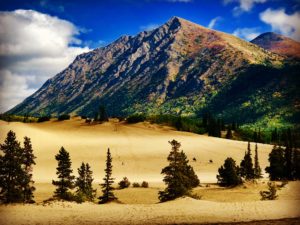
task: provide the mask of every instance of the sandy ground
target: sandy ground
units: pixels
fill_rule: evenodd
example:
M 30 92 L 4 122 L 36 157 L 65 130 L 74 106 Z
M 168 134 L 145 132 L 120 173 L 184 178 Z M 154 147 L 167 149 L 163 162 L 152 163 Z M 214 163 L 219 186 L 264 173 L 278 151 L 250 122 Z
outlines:
M 37 159 L 34 174 L 36 185 L 35 199 L 38 204 L 0 206 L 0 225 L 22 224 L 26 225 L 49 224 L 53 225 L 66 224 L 80 224 L 84 225 L 97 224 L 181 224 L 224 223 L 255 221 L 248 224 L 300 224 L 300 182 L 291 182 L 279 191 L 279 199 L 274 201 L 260 201 L 259 190 L 265 190 L 267 186 L 265 178 L 256 183 L 247 183 L 237 188 L 222 188 L 212 183 L 216 182 L 217 169 L 223 163 L 225 158 L 229 156 L 240 162 L 247 147 L 247 143 L 175 131 L 170 128 L 144 123 L 128 125 L 112 121 L 101 125 L 87 125 L 79 118 L 64 122 L 51 121 L 39 124 L 7 123 L 0 120 L 0 143 L 4 140 L 9 129 L 15 131 L 20 142 L 25 134 L 31 138 Z M 139 182 L 146 180 L 150 183 L 150 188 L 130 188 L 122 190 L 114 190 L 121 204 L 114 203 L 103 205 L 92 203 L 86 203 L 80 204 L 64 202 L 52 202 L 48 204 L 42 204 L 43 200 L 50 198 L 54 190 L 51 180 L 56 179 L 55 170 L 57 163 L 54 157 L 62 145 L 70 152 L 73 164 L 74 174 L 77 175 L 77 168 L 82 161 L 90 163 L 94 172 L 95 182 L 94 186 L 98 189 L 97 194 L 101 194 L 99 184 L 104 174 L 104 164 L 107 148 L 110 147 L 113 158 L 113 175 L 118 182 L 122 177 L 127 176 L 131 182 Z M 201 201 L 187 197 L 164 203 L 158 203 L 158 191 L 164 188 L 162 181 L 161 170 L 167 163 L 166 158 L 170 150 L 168 141 L 174 139 L 180 141 L 184 150 L 201 181 L 202 186 L 194 189 L 193 193 L 201 197 Z M 267 159 L 272 146 L 259 144 L 258 149 L 261 167 L 265 168 L 268 163 Z M 283 218 L 295 218 L 297 219 L 279 220 Z M 198 161 L 191 160 L 194 156 Z M 208 163 L 211 158 L 214 163 Z
M 98 125 L 88 125 L 78 118 L 69 121 L 61 122 L 54 121 L 42 123 L 35 123 L 27 124 L 15 122 L 9 123 L 0 120 L 0 142 L 3 142 L 8 131 L 12 130 L 16 132 L 18 140 L 23 141 L 23 137 L 27 135 L 31 138 L 35 155 L 37 156 L 36 163 L 34 170 L 34 180 L 38 182 L 49 183 L 56 178 L 56 169 L 57 163 L 54 157 L 63 145 L 70 154 L 75 175 L 77 175 L 77 169 L 80 165 L 82 161 L 90 163 L 94 174 L 95 181 L 99 183 L 104 175 L 105 160 L 108 146 L 111 151 L 113 159 L 113 175 L 117 181 L 126 176 L 133 182 L 140 182 L 144 180 L 151 182 L 162 182 L 161 169 L 167 165 L 166 159 L 170 151 L 170 144 L 167 142 L 174 139 L 182 143 L 182 148 L 187 155 L 201 182 L 216 182 L 216 176 L 218 168 L 222 165 L 228 156 L 232 157 L 239 163 L 242 158 L 247 147 L 247 143 L 243 142 L 211 137 L 184 132 L 173 131 L 171 128 L 145 123 L 130 125 L 115 122 L 111 122 Z M 266 167 L 268 163 L 268 155 L 272 148 L 270 145 L 258 144 L 258 151 L 260 163 L 262 168 Z M 254 144 L 251 145 L 254 153 Z M 196 158 L 196 163 L 191 159 Z M 213 159 L 213 163 L 208 162 Z
M 112 203 L 104 205 L 96 205 L 92 203 L 86 203 L 80 204 L 60 202 L 52 203 L 48 205 L 28 205 L 0 206 L 1 217 L 0 222 L 3 225 L 20 224 L 26 225 L 45 224 L 59 225 L 57 224 L 80 224 L 84 225 L 95 224 L 179 224 L 206 223 L 227 222 L 246 221 L 287 218 L 295 218 L 300 217 L 299 209 L 300 201 L 296 200 L 257 201 L 249 202 L 217 202 L 187 198 L 182 198 L 170 202 L 159 204 L 120 204 Z

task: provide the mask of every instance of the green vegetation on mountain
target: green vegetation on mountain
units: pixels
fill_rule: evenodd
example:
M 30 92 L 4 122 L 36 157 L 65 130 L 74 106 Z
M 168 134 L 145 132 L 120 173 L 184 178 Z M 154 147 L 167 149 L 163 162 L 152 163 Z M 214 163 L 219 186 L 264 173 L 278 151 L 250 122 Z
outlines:
M 7 114 L 37 116 L 78 115 L 96 119 L 98 121 L 106 121 L 108 117 L 129 117 L 127 122 L 145 119 L 159 123 L 163 120 L 178 129 L 199 133 L 207 132 L 213 136 L 221 136 L 221 129 L 209 130 L 201 124 L 203 118 L 208 112 L 214 115 L 216 126 L 218 126 L 218 119 L 222 119 L 224 124 L 239 123 L 240 136 L 250 137 L 258 129 L 269 138 L 270 134 L 275 128 L 282 130 L 289 128 L 299 128 L 300 120 L 300 96 L 299 89 L 300 83 L 298 73 L 300 66 L 299 62 L 286 56 L 270 52 L 254 44 L 250 43 L 228 34 L 211 30 L 180 18 L 174 17 L 165 24 L 152 31 L 142 32 L 135 36 L 124 36 L 109 45 L 78 56 L 66 69 L 47 81 L 38 91 L 10 110 Z

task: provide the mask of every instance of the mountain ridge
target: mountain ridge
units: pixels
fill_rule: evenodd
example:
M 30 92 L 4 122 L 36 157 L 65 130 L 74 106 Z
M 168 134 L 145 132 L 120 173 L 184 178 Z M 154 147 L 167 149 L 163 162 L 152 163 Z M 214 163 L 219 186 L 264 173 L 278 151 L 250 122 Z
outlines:
M 277 54 L 267 51 L 256 45 L 222 32 L 212 30 L 178 17 L 173 17 L 161 26 L 151 31 L 144 31 L 134 36 L 123 36 L 107 46 L 95 49 L 90 52 L 79 55 L 67 68 L 46 82 L 39 90 L 8 112 L 14 114 L 26 114 L 39 115 L 50 114 L 54 115 L 67 113 L 92 116 L 100 104 L 105 105 L 110 115 L 115 116 L 126 116 L 134 113 L 157 114 L 174 114 L 186 116 L 193 116 L 206 107 L 217 94 L 222 92 L 223 87 L 230 85 L 244 71 L 252 65 L 261 65 L 269 67 L 279 68 L 283 66 L 286 58 Z

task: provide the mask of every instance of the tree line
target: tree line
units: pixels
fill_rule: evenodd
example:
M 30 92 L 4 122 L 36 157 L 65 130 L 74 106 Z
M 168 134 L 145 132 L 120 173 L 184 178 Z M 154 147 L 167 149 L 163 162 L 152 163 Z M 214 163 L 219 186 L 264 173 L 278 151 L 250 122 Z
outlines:
M 23 148 L 16 138 L 16 134 L 12 131 L 9 131 L 3 144 L 0 145 L 0 201 L 3 203 L 34 203 L 34 183 L 32 176 L 33 165 L 35 165 L 35 158 L 30 138 L 24 137 Z M 53 180 L 52 183 L 56 188 L 54 192 L 53 199 L 81 202 L 88 201 L 94 201 L 96 195 L 96 191 L 93 187 L 93 173 L 89 164 L 83 162 L 78 169 L 78 177 L 73 176 L 72 163 L 68 151 L 62 146 L 55 158 L 58 164 L 56 170 L 57 180 Z M 180 149 L 181 145 L 178 141 L 173 140 L 168 143 L 171 145 L 171 150 L 167 158 L 169 164 L 160 171 L 164 176 L 163 180 L 166 185 L 165 189 L 159 192 L 158 198 L 162 202 L 175 199 L 181 196 L 187 195 L 191 195 L 192 189 L 200 185 L 200 181 L 193 168 L 190 164 L 185 153 Z M 262 172 L 259 164 L 258 149 L 257 142 L 255 145 L 254 160 L 252 156 L 251 144 L 249 142 L 243 159 L 238 167 L 234 159 L 228 157 L 218 171 L 217 179 L 219 184 L 223 186 L 235 186 L 241 184 L 246 180 L 252 180 L 262 178 Z M 270 180 L 293 180 L 300 179 L 300 152 L 294 145 L 293 139 L 288 138 L 286 142 L 287 146 L 275 146 L 269 155 L 269 159 L 270 165 L 265 169 L 269 176 Z M 102 194 L 97 200 L 101 204 L 118 200 L 114 193 L 114 179 L 112 176 L 112 158 L 109 147 L 106 156 L 105 171 L 105 175 L 101 184 Z M 119 183 L 120 189 L 129 187 L 130 183 L 126 177 Z M 142 187 L 148 187 L 148 182 L 143 182 Z M 137 186 L 136 182 L 133 186 Z

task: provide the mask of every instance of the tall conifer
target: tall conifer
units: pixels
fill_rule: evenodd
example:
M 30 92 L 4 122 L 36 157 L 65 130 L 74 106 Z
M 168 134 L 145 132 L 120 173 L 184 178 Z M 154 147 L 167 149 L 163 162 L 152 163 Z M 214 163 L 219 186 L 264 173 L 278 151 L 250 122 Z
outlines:
M 107 154 L 106 164 L 105 173 L 105 177 L 103 178 L 104 182 L 104 183 L 101 184 L 103 194 L 99 198 L 100 201 L 98 202 L 101 204 L 116 200 L 117 198 L 114 196 L 112 184 L 114 183 L 114 178 L 112 178 L 112 159 L 110 151 L 110 150 L 108 147 Z

